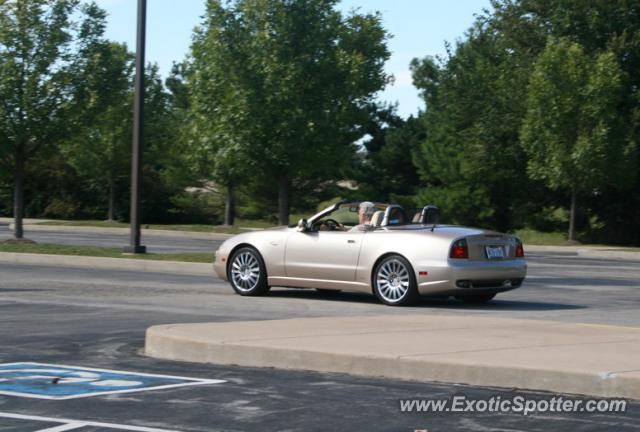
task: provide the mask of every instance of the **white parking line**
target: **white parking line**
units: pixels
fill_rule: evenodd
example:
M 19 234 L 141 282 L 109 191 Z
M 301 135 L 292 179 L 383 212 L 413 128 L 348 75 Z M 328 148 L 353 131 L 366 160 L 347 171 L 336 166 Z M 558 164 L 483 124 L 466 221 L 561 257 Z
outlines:
M 64 424 L 57 426 L 45 429 L 41 429 L 35 432 L 62 432 L 80 428 L 86 426 L 86 424 L 84 423 L 66 423 L 68 424 Z
M 37 366 L 58 367 L 80 369 L 90 371 L 94 371 L 114 373 L 118 373 L 151 377 L 159 377 L 177 379 L 210 383 L 220 383 L 226 381 L 214 379 L 205 379 L 188 377 L 169 375 L 145 373 L 140 372 L 126 371 L 89 367 L 58 364 L 54 364 L 34 362 L 12 362 L 10 363 L 3 363 L 2 366 L 7 366 L 27 364 Z
M 125 425 L 121 424 L 97 422 L 91 421 L 56 418 L 18 414 L 14 413 L 0 412 L 0 418 L 4 418 L 39 422 L 56 423 L 62 423 L 58 426 L 39 430 L 35 432 L 59 432 L 77 429 L 84 427 L 94 427 L 118 430 L 134 432 L 180 432 L 175 430 L 163 429 L 149 427 Z

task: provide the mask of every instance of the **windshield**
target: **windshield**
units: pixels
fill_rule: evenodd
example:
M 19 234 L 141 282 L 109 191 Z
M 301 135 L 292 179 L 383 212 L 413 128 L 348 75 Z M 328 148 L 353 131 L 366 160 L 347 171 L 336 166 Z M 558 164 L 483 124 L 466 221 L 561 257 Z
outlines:
M 326 231 L 345 231 L 362 229 L 369 230 L 378 228 L 405 225 L 416 225 L 437 223 L 437 206 L 427 206 L 423 208 L 413 208 L 406 210 L 399 205 L 384 203 L 376 203 L 368 201 L 356 202 L 341 203 L 334 208 L 329 207 L 313 218 L 312 229 Z
M 331 220 L 335 221 L 347 228 L 353 227 L 359 224 L 361 219 L 360 202 L 353 202 L 351 203 L 346 203 L 341 205 L 334 211 L 321 218 L 317 222 Z M 390 204 L 378 203 L 371 203 L 372 207 L 367 212 L 369 222 L 376 212 L 384 212 L 389 205 Z

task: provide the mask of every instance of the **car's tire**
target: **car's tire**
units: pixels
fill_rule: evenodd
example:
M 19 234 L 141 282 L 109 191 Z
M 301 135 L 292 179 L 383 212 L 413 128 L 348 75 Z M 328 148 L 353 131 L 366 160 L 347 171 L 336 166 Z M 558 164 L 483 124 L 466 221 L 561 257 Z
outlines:
M 380 261 L 375 268 L 372 279 L 373 290 L 378 299 L 383 303 L 387 305 L 398 306 L 407 306 L 415 303 L 419 296 L 415 274 L 411 264 L 403 257 L 399 255 L 389 255 Z
M 234 252 L 229 261 L 228 270 L 228 278 L 231 285 L 235 292 L 243 296 L 258 296 L 266 294 L 270 288 L 267 282 L 266 268 L 263 260 L 259 252 L 252 247 L 242 247 Z
M 492 300 L 497 294 L 497 292 L 486 292 L 484 293 L 477 293 L 460 295 L 456 295 L 455 298 L 460 301 L 467 303 L 477 304 L 481 304 L 486 303 Z

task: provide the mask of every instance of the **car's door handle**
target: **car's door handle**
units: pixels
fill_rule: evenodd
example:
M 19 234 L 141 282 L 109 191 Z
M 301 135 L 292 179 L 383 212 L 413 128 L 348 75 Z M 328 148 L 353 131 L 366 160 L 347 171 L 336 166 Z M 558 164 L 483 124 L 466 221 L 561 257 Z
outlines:
M 346 241 L 348 241 L 348 243 L 353 244 L 357 243 L 355 242 L 357 241 L 351 239 Z

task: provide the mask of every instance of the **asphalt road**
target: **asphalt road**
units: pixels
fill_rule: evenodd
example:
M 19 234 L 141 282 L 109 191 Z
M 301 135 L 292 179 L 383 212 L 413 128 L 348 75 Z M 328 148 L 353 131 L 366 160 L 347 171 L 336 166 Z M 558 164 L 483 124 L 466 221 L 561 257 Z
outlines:
M 631 402 L 625 414 L 541 413 L 535 415 L 482 413 L 400 413 L 399 400 L 409 398 L 435 398 L 461 394 L 474 398 L 524 396 L 538 399 L 550 395 L 497 389 L 352 377 L 343 375 L 179 363 L 150 359 L 141 355 L 146 327 L 160 323 L 276 319 L 289 317 L 362 315 L 408 313 L 449 314 L 475 314 L 636 326 L 640 325 L 640 263 L 580 259 L 573 257 L 542 255 L 531 257 L 530 280 L 520 289 L 503 294 L 487 306 L 469 306 L 453 301 L 425 301 L 413 308 L 393 308 L 381 306 L 371 296 L 351 294 L 327 295 L 308 290 L 275 290 L 265 298 L 244 298 L 234 295 L 225 283 L 210 277 L 0 264 L 0 363 L 27 361 L 226 380 L 226 383 L 59 401 L 39 400 L 0 395 L 0 431 L 40 430 L 59 426 L 30 420 L 1 418 L 3 413 L 103 422 L 184 431 L 290 431 L 365 430 L 413 431 L 417 429 L 486 431 L 577 430 L 639 430 L 640 404 Z M 76 430 L 85 431 L 110 429 L 88 426 Z
M 60 231 L 53 227 L 49 230 L 43 231 L 26 231 L 24 236 L 38 243 L 81 246 L 110 247 L 120 248 L 129 244 L 129 236 L 125 234 L 110 233 L 100 234 L 80 232 Z M 198 239 L 148 234 L 144 234 L 142 239 L 149 252 L 160 253 L 167 253 L 214 252 L 223 241 L 218 240 Z M 0 223 L 0 242 L 13 236 L 7 224 Z

